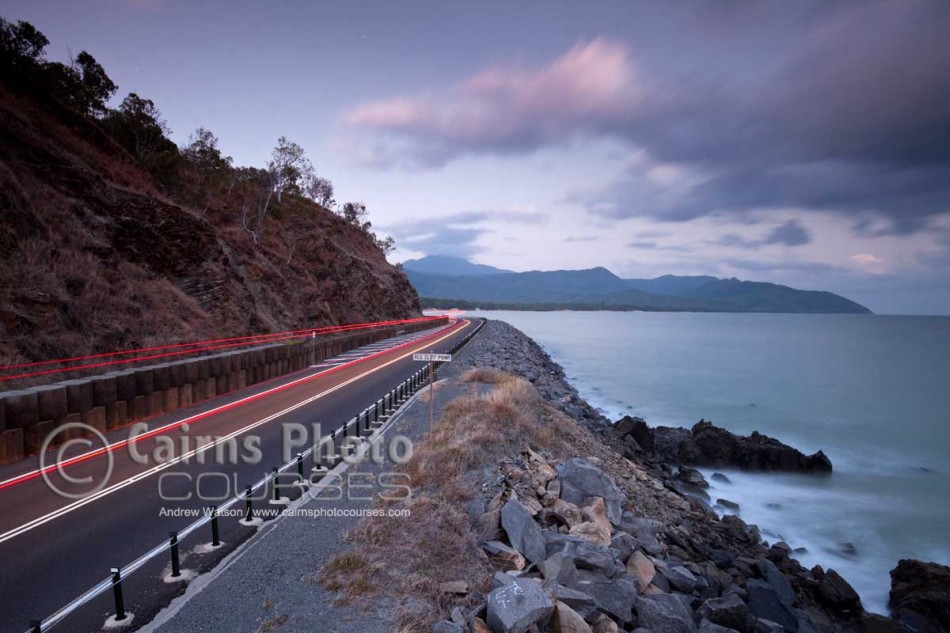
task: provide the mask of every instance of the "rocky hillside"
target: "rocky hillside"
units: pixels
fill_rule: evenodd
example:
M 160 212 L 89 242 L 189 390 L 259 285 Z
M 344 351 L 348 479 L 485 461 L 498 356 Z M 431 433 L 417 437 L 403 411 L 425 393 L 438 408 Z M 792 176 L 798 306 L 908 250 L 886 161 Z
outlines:
M 419 314 L 419 300 L 402 272 L 388 263 L 372 232 L 291 191 L 269 201 L 264 215 L 257 216 L 267 189 L 257 178 L 263 170 L 228 168 L 212 180 L 185 162 L 175 168 L 176 180 L 161 181 L 144 161 L 107 133 L 107 119 L 83 115 L 31 79 L 31 70 L 39 66 L 27 59 L 32 66 L 7 65 L 0 77 L 0 364 L 85 354 L 122 348 L 340 323 L 403 317 Z

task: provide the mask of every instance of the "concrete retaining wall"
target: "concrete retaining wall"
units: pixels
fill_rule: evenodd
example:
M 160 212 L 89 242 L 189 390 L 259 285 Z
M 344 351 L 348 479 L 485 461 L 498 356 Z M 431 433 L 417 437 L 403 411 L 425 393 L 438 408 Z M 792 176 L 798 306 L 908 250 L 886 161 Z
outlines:
M 303 369 L 324 359 L 358 347 L 389 338 L 403 332 L 413 332 L 434 327 L 441 322 L 428 322 L 397 326 L 318 338 L 315 343 L 278 344 L 198 358 L 128 369 L 88 378 L 63 381 L 56 384 L 0 393 L 0 463 L 14 461 L 39 450 L 44 440 L 53 429 L 70 422 L 81 422 L 102 432 L 149 417 L 176 410 L 207 399 Z M 60 433 L 51 445 L 76 437 L 81 430 Z

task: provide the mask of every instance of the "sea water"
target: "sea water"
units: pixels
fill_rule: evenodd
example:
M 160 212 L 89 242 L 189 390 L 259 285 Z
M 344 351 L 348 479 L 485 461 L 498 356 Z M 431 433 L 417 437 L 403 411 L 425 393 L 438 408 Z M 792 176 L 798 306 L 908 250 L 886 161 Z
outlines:
M 831 477 L 724 472 L 732 483 L 711 482 L 710 496 L 739 503 L 742 519 L 760 527 L 765 540 L 807 550 L 795 556 L 804 564 L 836 569 L 856 588 L 867 610 L 886 614 L 890 572 L 902 557 L 950 563 L 950 317 L 593 312 L 539 312 L 483 311 L 470 314 L 505 320 L 535 339 L 564 367 L 569 379 L 588 400 L 613 420 L 626 414 L 644 417 L 649 424 L 688 427 L 703 418 L 741 435 L 757 430 L 809 453 L 823 449 L 835 466 Z

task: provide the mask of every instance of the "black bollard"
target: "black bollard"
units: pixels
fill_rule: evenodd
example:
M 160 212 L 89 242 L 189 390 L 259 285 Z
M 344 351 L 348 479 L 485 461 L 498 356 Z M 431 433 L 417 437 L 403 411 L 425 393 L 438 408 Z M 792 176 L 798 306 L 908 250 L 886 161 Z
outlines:
M 178 536 L 176 531 L 171 531 L 169 534 L 172 569 L 171 578 L 176 578 L 181 577 L 179 553 Z
M 252 493 L 252 486 L 248 485 L 246 488 L 246 512 L 245 521 L 249 522 L 254 518 L 253 514 Z
M 217 508 L 213 506 L 211 509 L 211 518 L 212 540 L 212 546 L 216 547 L 220 546 L 220 537 L 218 519 L 217 512 Z
M 112 575 L 112 583 L 116 612 L 115 621 L 122 621 L 126 619 L 127 615 L 125 611 L 125 608 L 121 582 L 122 582 L 120 568 L 116 567 L 110 569 Z

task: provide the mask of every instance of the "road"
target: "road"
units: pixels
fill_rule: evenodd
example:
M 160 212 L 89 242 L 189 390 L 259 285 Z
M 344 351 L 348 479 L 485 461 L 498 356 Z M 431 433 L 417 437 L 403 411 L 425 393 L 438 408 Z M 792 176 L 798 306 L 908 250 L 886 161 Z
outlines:
M 318 422 L 324 434 L 338 428 L 424 365 L 411 359 L 413 351 L 444 352 L 475 326 L 464 319 L 453 325 L 384 341 L 325 360 L 320 365 L 152 419 L 147 428 L 165 431 L 134 443 L 134 453 L 121 444 L 129 437 L 129 428 L 108 433 L 107 440 L 116 450 L 73 464 L 66 471 L 72 477 L 101 481 L 111 460 L 111 475 L 100 491 L 81 499 L 64 498 L 51 490 L 46 478 L 68 493 L 90 488 L 91 484 L 71 487 L 54 473 L 46 477 L 36 476 L 37 463 L 34 459 L 0 471 L 0 633 L 23 633 L 31 620 L 45 618 L 109 575 L 110 567 L 126 565 L 196 519 L 192 516 L 172 516 L 175 512 L 199 511 L 217 503 L 210 499 L 230 498 L 284 462 L 284 428 L 309 429 Z M 142 621 L 179 592 L 181 583 L 163 584 L 168 565 L 167 553 L 123 582 L 126 602 Z M 98 629 L 113 607 L 111 591 L 54 629 L 69 631 Z M 229 546 L 209 558 L 192 557 L 191 565 L 203 571 L 255 531 L 232 517 L 221 517 L 221 537 Z M 173 461 L 198 445 L 198 438 L 234 438 L 234 443 L 218 442 L 227 450 L 202 452 L 204 458 Z M 190 551 L 199 540 L 210 541 L 210 533 L 192 543 L 182 542 L 183 552 Z M 266 508 L 269 493 L 263 490 L 255 507 Z

